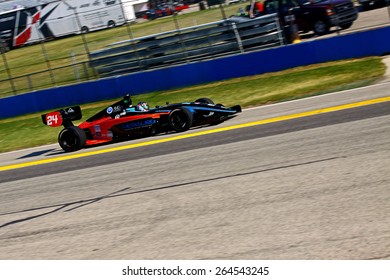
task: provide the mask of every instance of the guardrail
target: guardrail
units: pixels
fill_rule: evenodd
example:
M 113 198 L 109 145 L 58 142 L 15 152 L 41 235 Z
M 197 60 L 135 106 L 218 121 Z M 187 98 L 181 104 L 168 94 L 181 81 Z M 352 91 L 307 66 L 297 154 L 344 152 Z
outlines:
M 268 48 L 283 45 L 284 39 L 276 13 L 253 20 L 246 20 L 239 22 L 229 19 L 215 22 L 153 35 L 120 42 L 109 45 L 108 48 L 93 52 L 89 56 L 90 62 L 90 66 L 95 68 L 96 72 L 103 77 L 126 74 L 146 70 L 164 67 L 177 64 L 194 62 L 226 55 L 243 52 L 248 50 Z

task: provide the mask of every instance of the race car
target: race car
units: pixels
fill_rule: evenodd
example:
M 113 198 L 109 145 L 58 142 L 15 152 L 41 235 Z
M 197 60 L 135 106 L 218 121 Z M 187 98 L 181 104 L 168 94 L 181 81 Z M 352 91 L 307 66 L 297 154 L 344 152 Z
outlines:
M 151 109 L 146 102 L 140 102 L 135 106 L 132 105 L 132 100 L 128 94 L 123 99 L 105 108 L 76 127 L 73 122 L 82 118 L 82 114 L 80 106 L 71 107 L 48 113 L 41 116 L 44 124 L 49 126 L 56 127 L 63 126 L 64 128 L 59 134 L 58 139 L 58 143 L 65 152 L 71 152 L 76 151 L 84 147 L 122 140 L 134 139 L 142 137 L 151 136 L 161 133 L 176 132 L 183 132 L 193 127 L 218 124 L 234 116 L 241 111 L 241 106 L 226 107 L 221 104 L 216 104 L 208 98 L 202 98 L 198 99 L 194 102 L 186 102 L 174 104 L 167 104 L 163 106 L 157 106 Z

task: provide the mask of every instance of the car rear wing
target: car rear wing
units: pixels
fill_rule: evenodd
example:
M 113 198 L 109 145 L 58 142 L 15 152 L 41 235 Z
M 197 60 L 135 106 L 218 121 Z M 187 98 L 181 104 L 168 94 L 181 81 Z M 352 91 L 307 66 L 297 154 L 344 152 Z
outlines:
M 78 106 L 73 106 L 75 107 L 70 107 L 65 109 L 61 109 L 57 111 L 51 112 L 47 114 L 41 115 L 42 121 L 44 124 L 53 127 L 64 126 L 65 128 L 68 127 L 73 126 L 73 125 L 72 121 L 79 120 L 82 118 L 81 108 Z

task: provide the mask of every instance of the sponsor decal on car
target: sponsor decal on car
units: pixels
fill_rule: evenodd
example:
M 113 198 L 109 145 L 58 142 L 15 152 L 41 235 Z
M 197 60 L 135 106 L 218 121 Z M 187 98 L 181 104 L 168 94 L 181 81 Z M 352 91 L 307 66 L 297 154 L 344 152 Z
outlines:
M 95 132 L 101 132 L 101 128 L 100 125 L 94 125 L 94 128 Z
M 113 107 L 111 107 L 111 106 L 106 109 L 107 114 L 110 114 L 123 111 L 123 110 L 122 106 L 118 106 L 120 105 Z
M 157 120 L 153 119 L 149 119 L 147 120 L 143 120 L 127 123 L 126 123 L 121 126 L 124 130 L 130 130 L 144 127 L 151 126 L 156 123 L 157 123 Z

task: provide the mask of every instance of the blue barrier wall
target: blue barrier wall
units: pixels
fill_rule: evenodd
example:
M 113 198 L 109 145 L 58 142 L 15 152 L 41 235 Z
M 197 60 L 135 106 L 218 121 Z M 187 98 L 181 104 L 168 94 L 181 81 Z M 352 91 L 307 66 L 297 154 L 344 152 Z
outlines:
M 208 61 L 192 63 L 168 68 L 126 75 L 73 85 L 53 88 L 0 99 L 0 119 L 31 113 L 40 112 L 63 107 L 108 99 L 117 98 L 127 93 L 134 95 L 144 93 L 170 89 L 240 77 L 278 71 L 294 67 L 307 65 L 329 61 L 369 56 L 378 56 L 390 53 L 390 26 L 378 29 L 321 39 L 265 50 L 231 56 Z

